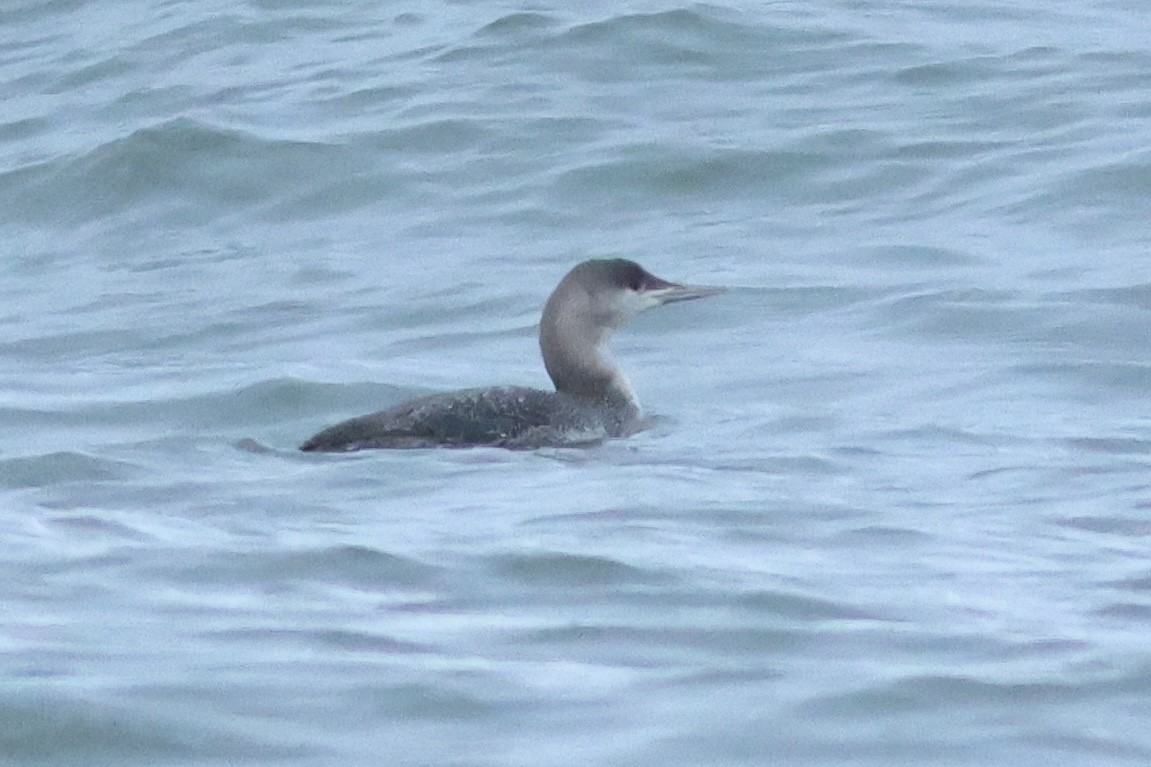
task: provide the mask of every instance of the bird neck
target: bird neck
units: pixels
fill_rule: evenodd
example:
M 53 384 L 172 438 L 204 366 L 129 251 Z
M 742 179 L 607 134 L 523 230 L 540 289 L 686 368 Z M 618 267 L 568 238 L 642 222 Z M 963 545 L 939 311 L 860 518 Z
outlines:
M 588 321 L 586 314 L 557 312 L 550 302 L 541 322 L 539 340 L 546 369 L 557 391 L 581 398 L 599 401 L 612 405 L 638 406 L 635 394 L 629 382 L 607 354 L 605 347 L 613 329 Z

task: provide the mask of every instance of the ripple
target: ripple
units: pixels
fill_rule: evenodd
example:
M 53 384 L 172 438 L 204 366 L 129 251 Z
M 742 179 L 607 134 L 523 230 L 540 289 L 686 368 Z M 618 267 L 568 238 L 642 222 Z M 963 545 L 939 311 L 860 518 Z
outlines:
M 0 460 L 0 485 L 12 488 L 42 487 L 75 482 L 108 481 L 123 479 L 133 475 L 135 467 L 123 462 L 110 460 L 76 452 L 63 451 L 37 456 Z
M 1051 682 L 994 682 L 960 675 L 928 674 L 900 679 L 893 682 L 870 685 L 865 689 L 846 694 L 826 696 L 805 706 L 807 710 L 820 715 L 852 718 L 873 716 L 876 711 L 882 711 L 889 715 L 896 715 L 902 712 L 921 712 L 938 709 L 1015 706 L 1025 702 L 1032 705 L 1063 702 L 1075 699 L 1079 694 L 1075 686 Z
M 326 179 L 334 181 L 356 176 L 363 163 L 346 149 L 325 143 L 272 139 L 243 131 L 222 128 L 188 118 L 179 118 L 133 131 L 130 135 L 104 144 L 80 156 L 55 159 L 0 174 L 0 203 L 25 219 L 47 225 L 76 225 L 133 212 L 184 223 L 203 221 L 207 210 L 267 207 L 269 188 L 283 196 Z
M 495 572 L 513 582 L 523 585 L 575 588 L 579 587 L 654 583 L 666 581 L 666 576 L 626 564 L 611 558 L 550 552 L 537 554 L 511 554 L 493 557 L 488 560 Z
M 773 197 L 782 194 L 795 178 L 809 175 L 830 164 L 830 158 L 815 152 L 785 150 L 715 150 L 703 153 L 684 150 L 671 153 L 656 151 L 646 147 L 619 149 L 616 158 L 585 163 L 560 175 L 549 190 L 554 199 L 577 199 L 584 203 L 599 201 L 616 204 L 622 200 L 644 200 L 702 195 L 740 198 Z M 603 189 L 613 189 L 612 202 L 604 197 Z
M 1151 536 L 1151 520 L 1113 515 L 1101 515 L 1099 516 L 1085 516 L 1063 517 L 1057 520 L 1057 524 L 1071 529 L 1089 532 L 1112 534 L 1117 536 L 1139 538 Z
M 389 656 L 397 655 L 432 653 L 433 648 L 429 645 L 403 641 L 381 633 L 349 630 L 268 628 L 254 629 L 221 629 L 203 633 L 207 637 L 249 646 L 253 643 L 258 645 L 277 644 L 288 642 L 347 652 Z
M 293 745 L 289 740 L 264 740 L 254 736 L 244 727 L 219 721 L 168 718 L 160 721 L 141 710 L 103 700 L 90 702 L 79 698 L 37 696 L 9 693 L 0 702 L 0 719 L 6 723 L 0 734 L 0 752 L 22 764 L 72 762 L 89 762 L 95 758 L 110 763 L 183 761 L 192 753 L 228 761 L 239 758 L 283 759 L 316 756 L 320 751 L 311 747 Z
M 1142 455 L 1151 454 L 1151 440 L 1135 438 L 1117 438 L 1079 437 L 1064 440 L 1068 447 L 1089 452 L 1116 455 Z
M 456 721 L 490 717 L 509 707 L 506 703 L 496 703 L 468 693 L 433 684 L 410 683 L 366 688 L 349 691 L 351 699 L 359 702 L 363 709 L 380 716 L 439 721 L 446 720 Z
M 536 12 L 516 12 L 501 17 L 487 24 L 477 31 L 477 36 L 493 36 L 497 37 L 510 36 L 516 36 L 555 28 L 557 24 L 556 20 L 553 16 Z
M 380 591 L 392 589 L 419 589 L 435 584 L 438 579 L 438 569 L 417 560 L 358 545 L 341 545 L 296 550 L 276 551 L 242 551 L 184 554 L 150 566 L 150 570 L 163 569 L 155 573 L 170 581 L 209 584 L 233 584 L 240 588 L 297 581 L 331 585 L 340 584 L 370 591 Z
M 628 657 L 627 664 L 655 667 L 684 660 L 684 651 L 695 653 L 702 651 L 704 655 L 739 656 L 762 658 L 767 654 L 788 650 L 803 640 L 803 636 L 795 631 L 779 628 L 745 627 L 721 627 L 705 628 L 668 625 L 651 627 L 600 624 L 596 625 L 574 625 L 541 629 L 518 633 L 514 637 L 514 642 L 522 642 L 590 647 L 599 646 L 613 657 Z
M 757 613 L 762 612 L 772 616 L 796 620 L 813 621 L 838 620 L 876 620 L 880 618 L 877 614 L 846 604 L 819 597 L 779 591 L 760 591 L 739 596 L 736 603 Z

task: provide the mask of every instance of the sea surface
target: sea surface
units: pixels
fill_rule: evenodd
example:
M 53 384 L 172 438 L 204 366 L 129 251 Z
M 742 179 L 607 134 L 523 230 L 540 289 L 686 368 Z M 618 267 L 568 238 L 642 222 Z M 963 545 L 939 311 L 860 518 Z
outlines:
M 0 764 L 541 767 L 709 765 L 1148 765 L 1151 760 L 1151 20 L 1144 0 L 593 2 L 231 2 L 7 0 L 0 6 Z M 572 265 L 592 257 L 630 257 L 665 279 L 730 287 L 725 295 L 648 312 L 616 336 L 612 349 L 654 421 L 648 432 L 587 449 L 370 451 L 344 455 L 301 454 L 295 447 L 318 428 L 424 394 L 495 383 L 548 387 L 534 333 L 546 295 Z

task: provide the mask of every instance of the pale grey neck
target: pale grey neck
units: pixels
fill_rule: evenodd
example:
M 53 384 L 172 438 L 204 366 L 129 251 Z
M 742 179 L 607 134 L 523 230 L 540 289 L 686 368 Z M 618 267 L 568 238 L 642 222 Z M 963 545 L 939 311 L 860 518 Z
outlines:
M 598 309 L 604 298 L 593 294 L 597 287 L 570 276 L 560 283 L 547 302 L 540 324 L 539 342 L 546 369 L 557 391 L 580 397 L 620 405 L 639 407 L 632 387 L 607 354 L 605 346 L 615 329 L 614 316 Z

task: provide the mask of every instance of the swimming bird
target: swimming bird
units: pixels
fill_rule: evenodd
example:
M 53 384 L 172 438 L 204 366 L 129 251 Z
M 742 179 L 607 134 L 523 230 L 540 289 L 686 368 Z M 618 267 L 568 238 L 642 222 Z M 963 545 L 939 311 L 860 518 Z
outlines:
M 555 392 L 517 386 L 469 389 L 419 398 L 389 409 L 347 420 L 317 433 L 299 447 L 304 451 L 339 452 L 378 448 L 402 448 L 488 446 L 525 449 L 595 443 L 610 438 L 629 436 L 643 428 L 641 409 L 630 383 L 607 354 L 605 347 L 612 334 L 638 312 L 664 304 L 706 297 L 723 292 L 724 288 L 675 284 L 655 276 L 633 261 L 621 259 L 586 260 L 569 271 L 547 300 L 539 327 L 539 344 L 545 367 L 555 387 Z

